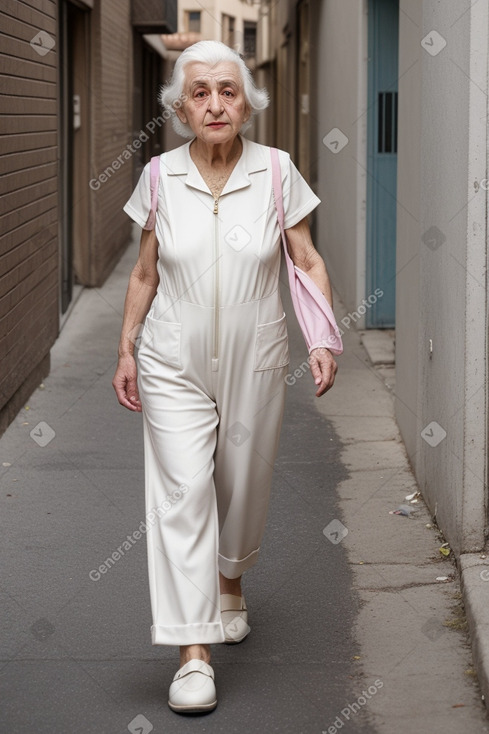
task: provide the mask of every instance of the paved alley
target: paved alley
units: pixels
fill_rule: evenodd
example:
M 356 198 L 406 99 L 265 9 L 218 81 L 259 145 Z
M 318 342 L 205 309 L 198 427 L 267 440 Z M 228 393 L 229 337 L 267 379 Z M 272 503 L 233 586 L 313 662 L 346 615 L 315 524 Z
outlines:
M 142 420 L 118 405 L 112 385 L 127 277 L 138 252 L 134 241 L 102 289 L 84 289 L 53 350 L 51 372 L 0 440 L 2 547 L 2 640 L 0 686 L 2 731 L 17 734 L 101 734 L 179 732 L 313 734 L 347 732 L 366 734 L 477 734 L 489 731 L 466 635 L 455 565 L 438 552 L 442 543 L 421 500 L 411 518 L 391 514 L 416 488 L 392 414 L 392 395 L 379 372 L 371 368 L 355 329 L 346 330 L 336 387 L 318 402 L 305 360 L 306 353 L 292 310 L 288 307 L 291 356 L 287 405 L 266 533 L 258 564 L 245 575 L 243 586 L 250 612 L 251 635 L 241 646 L 212 645 L 218 700 L 217 710 L 206 716 L 181 717 L 167 707 L 168 686 L 179 663 L 177 648 L 151 645 L 145 537 L 138 529 L 144 518 Z M 334 306 L 340 321 L 341 304 Z

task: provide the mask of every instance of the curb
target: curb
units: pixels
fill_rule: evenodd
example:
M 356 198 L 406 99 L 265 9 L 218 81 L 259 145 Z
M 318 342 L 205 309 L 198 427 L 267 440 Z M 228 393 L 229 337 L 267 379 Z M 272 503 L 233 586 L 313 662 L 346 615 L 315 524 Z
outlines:
M 484 703 L 489 712 L 489 557 L 483 559 L 484 554 L 474 553 L 472 554 L 461 554 L 458 561 L 463 599 L 469 627 L 472 652 Z M 486 571 L 486 578 L 481 577 L 481 571 Z

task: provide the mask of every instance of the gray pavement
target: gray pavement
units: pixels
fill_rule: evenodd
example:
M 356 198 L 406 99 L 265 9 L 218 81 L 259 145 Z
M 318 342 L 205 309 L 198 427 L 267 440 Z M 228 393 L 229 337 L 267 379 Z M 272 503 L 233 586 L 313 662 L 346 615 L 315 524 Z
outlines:
M 177 648 L 151 645 L 145 539 L 137 539 L 105 574 L 92 573 L 137 529 L 144 517 L 142 433 L 141 417 L 119 407 L 111 386 L 127 278 L 138 249 L 133 243 L 103 288 L 83 291 L 53 350 L 51 373 L 0 440 L 2 547 L 2 644 L 0 669 L 1 729 L 9 734 L 163 732 L 334 734 L 338 731 L 371 734 L 489 732 L 460 609 L 460 587 L 454 562 L 438 553 L 441 542 L 422 502 L 417 502 L 415 518 L 389 514 L 416 488 L 392 414 L 391 381 L 371 366 L 356 331 L 344 334 L 345 350 L 334 389 L 320 400 L 314 399 L 314 387 L 304 361 L 307 355 L 288 303 L 291 358 L 287 406 L 267 528 L 259 562 L 243 577 L 252 633 L 241 646 L 212 646 L 219 702 L 216 711 L 206 716 L 181 717 L 167 709 L 167 690 L 178 663 Z

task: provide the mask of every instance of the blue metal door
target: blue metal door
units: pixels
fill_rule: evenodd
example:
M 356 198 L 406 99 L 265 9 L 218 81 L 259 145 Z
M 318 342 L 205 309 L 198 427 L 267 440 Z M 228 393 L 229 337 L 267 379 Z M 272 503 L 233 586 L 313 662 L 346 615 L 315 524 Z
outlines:
M 397 138 L 398 92 L 398 44 L 399 10 L 398 0 L 369 0 L 368 11 L 368 47 L 367 200 L 367 297 L 380 289 L 383 293 L 366 312 L 367 328 L 392 328 L 395 324 L 396 233 Z

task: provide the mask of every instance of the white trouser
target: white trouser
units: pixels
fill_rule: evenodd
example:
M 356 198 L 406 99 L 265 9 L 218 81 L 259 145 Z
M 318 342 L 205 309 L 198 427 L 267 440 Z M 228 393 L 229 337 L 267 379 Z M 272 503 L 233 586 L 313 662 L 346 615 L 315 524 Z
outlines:
M 217 360 L 210 335 L 213 328 L 213 309 L 189 303 L 181 303 L 181 323 L 170 323 L 147 317 L 138 359 L 138 384 L 143 407 L 145 464 L 146 508 L 149 520 L 147 533 L 149 578 L 153 621 L 152 644 L 186 645 L 224 642 L 224 632 L 220 614 L 218 570 L 229 578 L 236 578 L 256 562 L 266 522 L 273 468 L 278 446 L 284 406 L 288 352 L 285 316 L 265 324 L 259 320 L 267 310 L 255 301 L 221 309 L 219 328 L 220 346 Z

